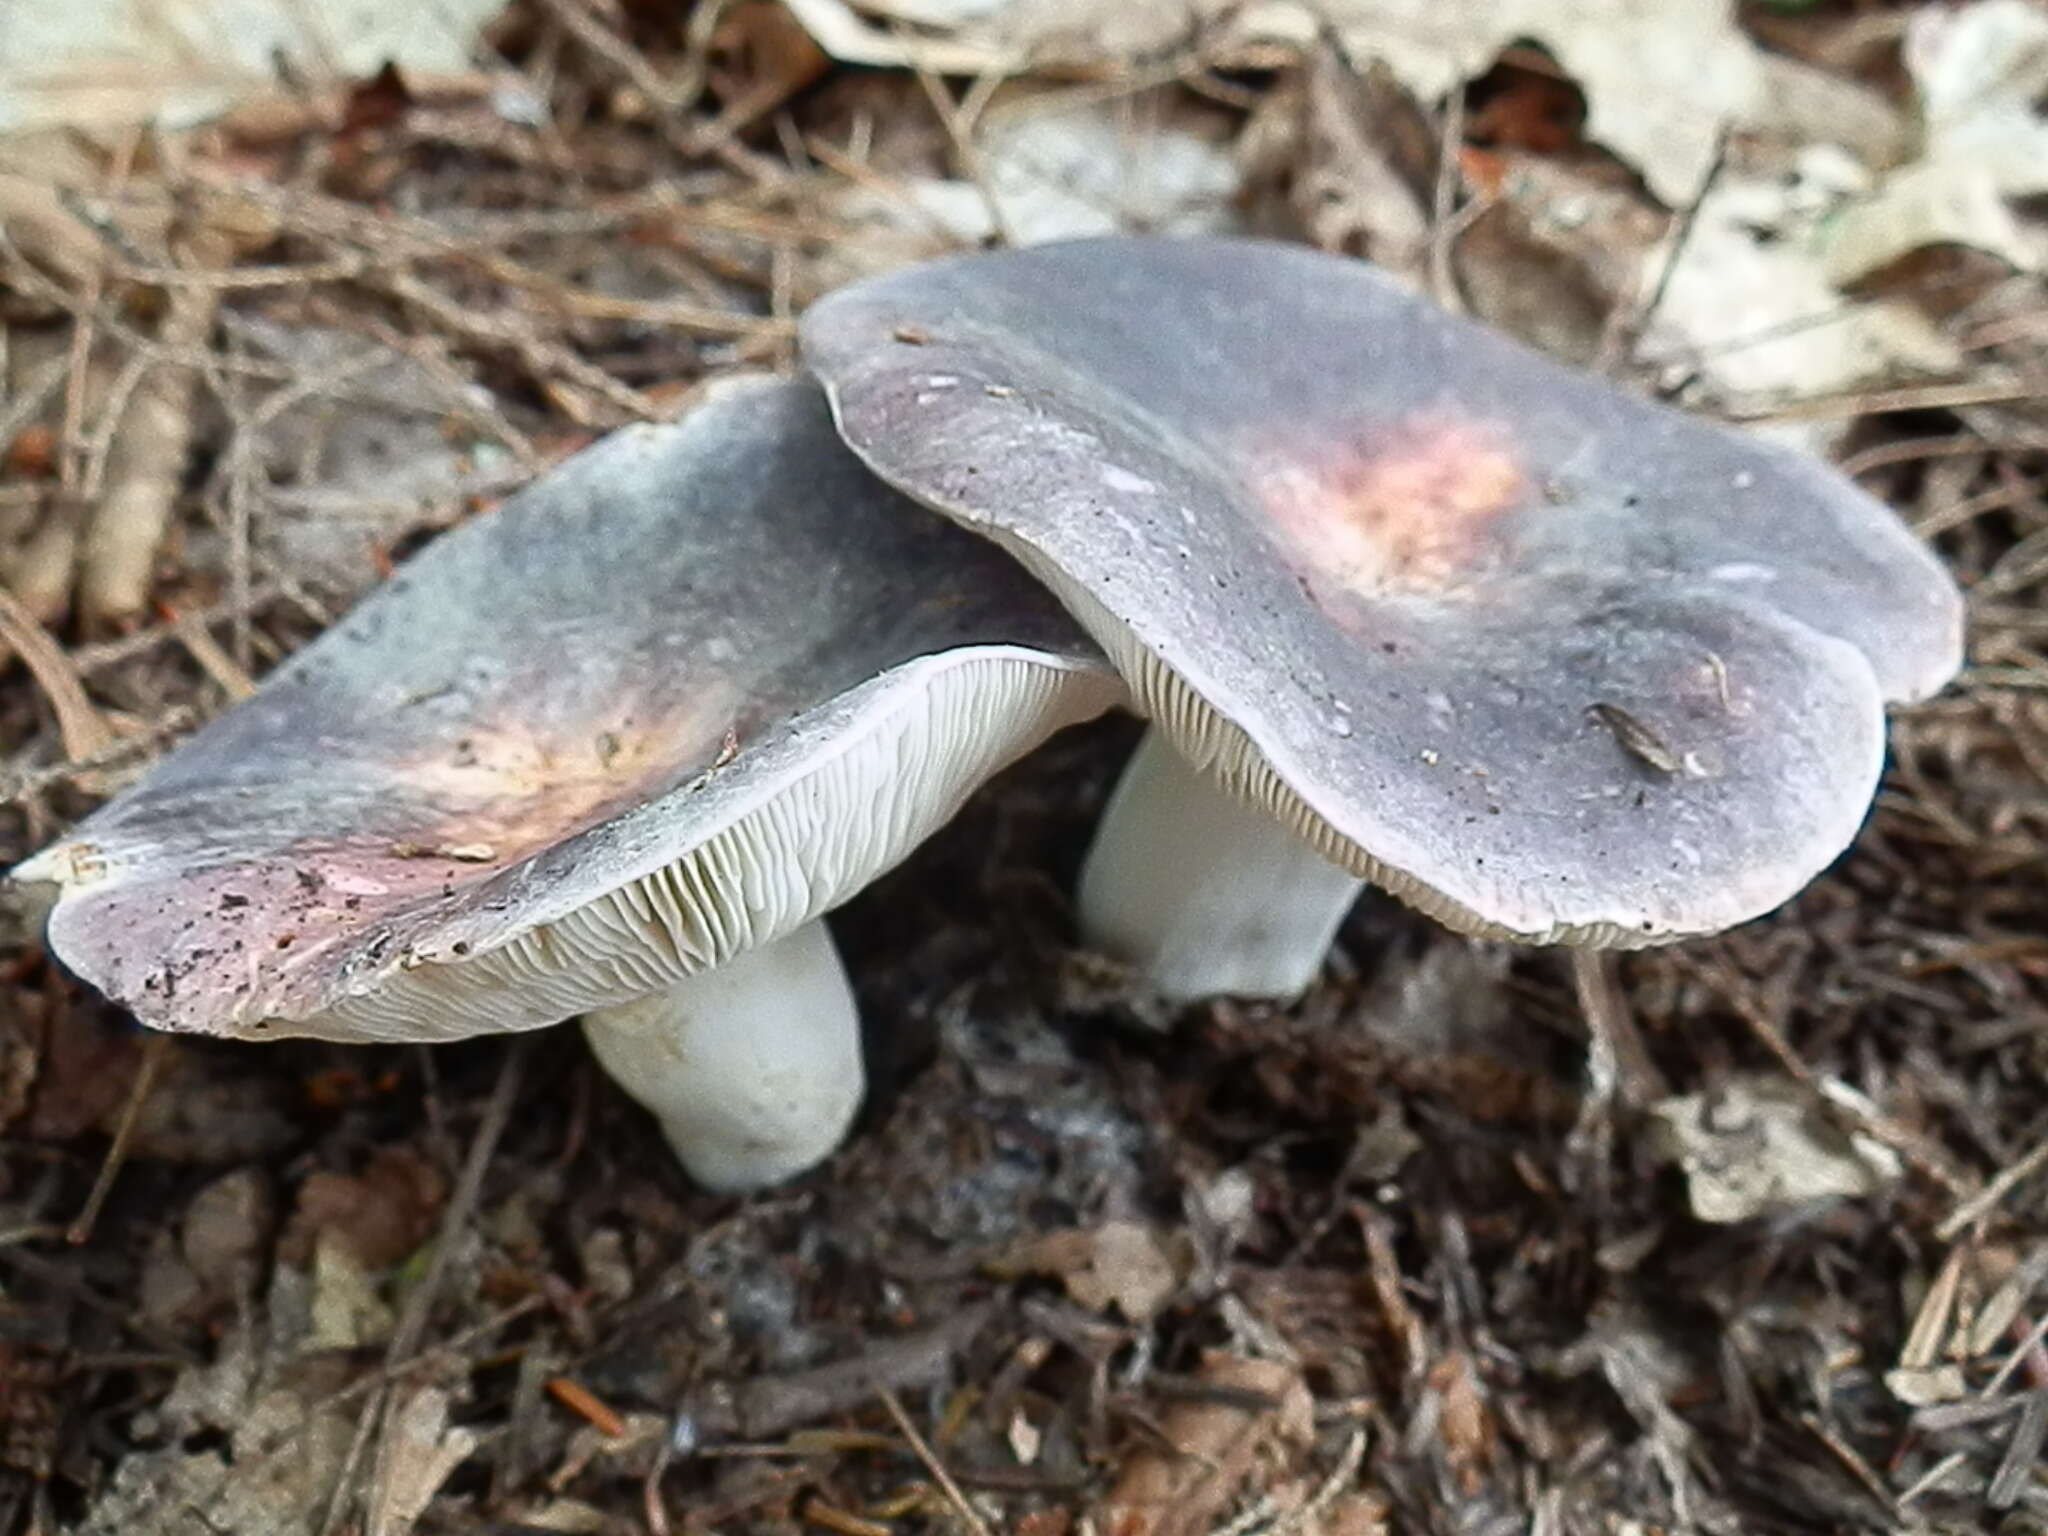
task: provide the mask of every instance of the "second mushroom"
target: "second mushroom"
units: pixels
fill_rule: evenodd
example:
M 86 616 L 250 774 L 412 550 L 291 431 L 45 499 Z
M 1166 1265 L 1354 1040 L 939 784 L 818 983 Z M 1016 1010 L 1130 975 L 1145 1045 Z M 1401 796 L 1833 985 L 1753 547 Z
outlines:
M 1870 804 L 1884 755 L 1884 705 L 1932 693 L 1959 665 L 1962 605 L 1949 577 L 1888 510 L 1817 461 L 1638 398 L 1420 301 L 1362 263 L 1274 243 L 1129 238 L 1088 241 L 944 261 L 840 290 L 808 311 L 801 339 L 851 445 L 886 481 L 1003 545 L 1050 586 L 1111 656 L 1153 725 L 1109 807 L 1080 884 L 1084 936 L 1134 962 L 1165 995 L 1295 995 L 1310 982 L 1360 884 L 1372 880 L 1460 930 L 1527 941 L 1631 945 L 1720 930 L 1791 897 L 1850 842 Z

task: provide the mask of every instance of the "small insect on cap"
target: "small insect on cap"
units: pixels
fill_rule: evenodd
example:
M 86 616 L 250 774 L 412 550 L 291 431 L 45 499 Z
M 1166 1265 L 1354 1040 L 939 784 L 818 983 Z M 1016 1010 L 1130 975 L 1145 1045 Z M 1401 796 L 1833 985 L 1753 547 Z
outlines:
M 150 1025 L 204 1033 L 419 1041 L 540 1026 L 646 996 L 790 933 L 855 892 L 943 822 L 984 778 L 1061 725 L 1099 713 L 1122 695 L 1114 676 L 1054 602 L 998 552 L 882 487 L 838 442 L 817 387 L 754 376 L 728 380 L 681 422 L 620 431 L 554 470 L 501 508 L 443 536 L 339 624 L 15 877 L 61 884 L 48 935 L 64 963 Z
M 1365 265 L 1296 247 L 1245 241 L 1130 238 L 1080 242 L 948 260 L 842 289 L 808 311 L 801 340 L 850 444 L 885 480 L 1017 553 L 1101 642 L 1176 750 L 1338 862 L 1463 930 L 1537 941 L 1633 944 L 1727 927 L 1782 903 L 1846 846 L 1868 808 L 1883 756 L 1884 704 L 1929 694 L 1959 665 L 1962 605 L 1949 577 L 1885 508 L 1815 461 L 1626 394 L 1414 298 Z

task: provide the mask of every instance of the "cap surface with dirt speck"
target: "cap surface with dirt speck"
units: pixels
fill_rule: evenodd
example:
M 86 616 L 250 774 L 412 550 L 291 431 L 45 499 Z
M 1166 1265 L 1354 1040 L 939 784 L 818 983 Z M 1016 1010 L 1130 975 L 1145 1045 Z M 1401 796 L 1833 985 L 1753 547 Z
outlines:
M 15 877 L 60 884 L 48 937 L 67 966 L 156 1027 L 232 1035 L 422 1040 L 543 1025 L 640 996 L 781 936 L 850 895 L 941 823 L 982 779 L 1060 725 L 1097 713 L 1121 695 L 1113 674 L 1057 605 L 1004 556 L 883 487 L 841 446 L 816 386 L 751 376 L 728 380 L 679 423 L 622 430 L 555 469 L 501 508 L 443 536 L 336 626 Z
M 1883 755 L 1885 704 L 1930 694 L 1959 666 L 1962 605 L 1950 578 L 1886 508 L 1815 460 L 1641 399 L 1420 301 L 1366 265 L 1290 245 L 1123 237 L 952 259 L 855 285 L 814 304 L 802 322 L 802 345 L 854 450 L 887 481 L 1010 549 L 1054 590 L 1107 650 L 1175 749 L 1342 865 L 1467 930 L 1541 941 L 1634 943 L 1720 929 L 1779 905 L 1845 847 L 1868 809 Z

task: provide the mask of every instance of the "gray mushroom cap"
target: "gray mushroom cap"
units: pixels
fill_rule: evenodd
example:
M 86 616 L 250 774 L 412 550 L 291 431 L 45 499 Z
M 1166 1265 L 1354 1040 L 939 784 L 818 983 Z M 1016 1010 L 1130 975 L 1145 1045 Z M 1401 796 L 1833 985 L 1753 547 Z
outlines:
M 850 895 L 942 822 L 983 778 L 1059 726 L 1098 713 L 1122 696 L 1113 674 L 1054 601 L 1000 553 L 877 483 L 840 444 L 816 386 L 751 377 L 728 381 L 680 423 L 621 431 L 563 464 L 497 510 L 443 536 L 342 621 L 15 877 L 61 883 L 48 937 L 66 965 L 153 1026 L 234 1035 L 423 1039 L 537 1026 L 643 995 L 789 931 Z
M 1884 705 L 1935 691 L 1959 666 L 1962 604 L 1948 576 L 1887 509 L 1816 461 L 1632 396 L 1418 300 L 1363 264 L 1295 247 L 1247 241 L 1126 238 L 1079 242 L 938 262 L 838 291 L 804 316 L 801 343 L 854 450 L 888 482 L 1011 549 L 1068 602 L 1178 749 L 1347 866 L 1463 929 L 1539 941 L 1633 943 L 1717 930 L 1769 910 L 1798 890 L 1852 839 L 1882 766 Z

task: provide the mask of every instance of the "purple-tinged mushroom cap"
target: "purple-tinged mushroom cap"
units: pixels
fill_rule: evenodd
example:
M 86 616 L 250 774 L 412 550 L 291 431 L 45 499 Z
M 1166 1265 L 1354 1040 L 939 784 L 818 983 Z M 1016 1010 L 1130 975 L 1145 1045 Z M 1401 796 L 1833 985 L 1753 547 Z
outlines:
M 1103 644 L 1174 752 L 1149 744 L 1119 793 L 1083 881 L 1083 923 L 1140 961 L 1170 993 L 1299 991 L 1361 877 L 1374 880 L 1462 930 L 1534 941 L 1634 944 L 1717 930 L 1767 911 L 1796 892 L 1848 844 L 1868 807 L 1882 760 L 1884 704 L 1932 693 L 1959 665 L 1961 602 L 1945 572 L 1886 509 L 1817 461 L 1640 399 L 1418 300 L 1363 264 L 1281 244 L 1132 238 L 1080 242 L 944 261 L 842 289 L 808 311 L 801 340 L 851 446 L 882 478 L 1017 553 Z
M 816 387 L 755 377 L 727 381 L 681 423 L 624 430 L 565 463 L 495 512 L 443 536 L 340 623 L 15 877 L 60 883 L 48 937 L 65 964 L 154 1027 L 215 1034 L 421 1041 L 542 1026 L 593 1010 L 592 1041 L 632 1092 L 656 1108 L 693 1172 L 728 1186 L 777 1178 L 830 1150 L 860 1097 L 858 1035 L 845 978 L 816 919 L 904 855 L 991 773 L 1058 727 L 1101 711 L 1120 695 L 1114 676 L 1051 598 L 1003 556 L 877 483 L 839 443 Z

